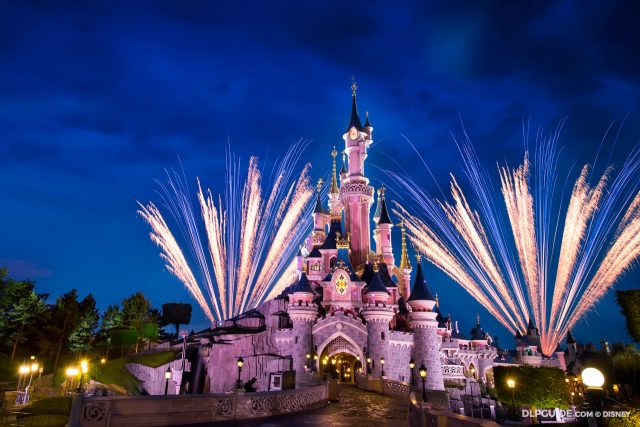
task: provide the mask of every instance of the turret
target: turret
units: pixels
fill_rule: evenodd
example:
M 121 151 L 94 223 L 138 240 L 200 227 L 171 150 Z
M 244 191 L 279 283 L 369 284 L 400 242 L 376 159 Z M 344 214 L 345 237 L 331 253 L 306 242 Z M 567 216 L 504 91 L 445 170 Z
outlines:
M 287 307 L 287 311 L 293 323 L 293 329 L 292 331 L 296 345 L 292 347 L 293 368 L 297 371 L 303 371 L 305 366 L 307 353 L 311 353 L 313 348 L 312 333 L 312 325 L 317 317 L 317 309 L 313 302 L 314 294 L 305 272 L 302 272 L 297 284 L 292 288 L 292 293 L 289 297 L 289 303 Z
M 341 184 L 345 182 L 343 181 L 347 178 L 348 174 L 348 173 L 346 165 L 346 154 L 343 150 L 342 153 L 342 166 L 340 172 L 340 180 Z
M 317 193 L 316 202 L 313 214 L 314 225 L 313 236 L 313 243 L 323 243 L 325 236 L 325 228 L 329 221 L 329 215 L 325 210 L 322 203 L 321 197 L 322 179 L 319 179 L 317 185 Z
M 383 184 L 380 190 L 380 203 L 381 209 L 379 218 L 377 224 L 379 231 L 379 247 L 376 248 L 376 252 L 382 255 L 383 260 L 388 267 L 392 268 L 394 264 L 394 258 L 392 244 L 391 230 L 393 226 L 393 222 L 391 220 L 386 206 L 385 195 L 385 188 Z
M 378 378 L 382 376 L 382 367 L 380 361 L 382 358 L 391 359 L 389 344 L 389 324 L 395 313 L 394 306 L 387 304 L 390 295 L 380 277 L 377 262 L 374 266 L 373 276 L 371 281 L 365 291 L 366 302 L 362 309 L 361 313 L 367 323 L 367 347 L 372 361 L 370 374 Z
M 436 301 L 427 284 L 423 274 L 420 260 L 420 256 L 417 256 L 417 270 L 414 284 L 408 299 L 408 303 L 412 310 L 409 315 L 409 324 L 414 333 L 414 338 L 413 359 L 418 363 L 423 363 L 427 369 L 427 388 L 431 390 L 444 390 L 444 384 L 440 356 L 441 338 L 437 332 L 438 324 L 437 319 L 437 312 L 433 311 Z

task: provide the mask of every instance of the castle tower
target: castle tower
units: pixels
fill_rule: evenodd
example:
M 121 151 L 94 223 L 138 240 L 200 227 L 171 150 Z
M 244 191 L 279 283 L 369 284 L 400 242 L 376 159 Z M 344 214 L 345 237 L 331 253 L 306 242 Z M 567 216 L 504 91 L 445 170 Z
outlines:
M 326 237 L 325 230 L 326 227 L 329 222 L 329 215 L 325 210 L 322 203 L 321 198 L 322 179 L 319 179 L 317 185 L 317 196 L 316 203 L 313 214 L 314 227 L 313 234 L 313 243 L 315 244 L 322 243 Z
M 317 316 L 317 309 L 313 303 L 313 292 L 305 272 L 302 272 L 299 281 L 295 286 L 289 300 L 287 311 L 293 323 L 293 329 L 294 343 L 291 349 L 293 360 L 293 369 L 297 371 L 303 371 L 306 363 L 306 354 L 313 353 L 312 326 Z
M 380 215 L 377 221 L 377 226 L 379 231 L 378 238 L 379 247 L 376 247 L 376 252 L 382 255 L 382 258 L 389 269 L 392 269 L 394 265 L 394 260 L 391 231 L 393 224 L 388 213 L 385 200 L 385 189 L 383 184 L 380 190 Z
M 329 200 L 330 212 L 333 217 L 341 217 L 341 209 L 339 191 L 336 169 L 336 161 L 337 153 L 335 145 L 331 153 L 333 159 L 332 174 L 332 179 L 330 188 L 329 193 Z
M 352 107 L 350 119 L 347 130 L 343 135 L 348 163 L 347 173 L 340 189 L 339 197 L 344 210 L 346 227 L 351 236 L 352 250 L 352 259 L 355 266 L 361 265 L 366 262 L 370 248 L 370 208 L 373 202 L 373 190 L 364 174 L 364 163 L 367 156 L 367 149 L 372 143 L 372 132 L 373 128 L 367 120 L 368 128 L 362 126 L 357 110 L 356 95 L 357 87 L 354 80 L 352 87 Z
M 394 311 L 393 306 L 387 305 L 390 295 L 384 284 L 383 284 L 378 272 L 378 265 L 374 263 L 374 271 L 372 280 L 365 293 L 366 301 L 361 313 L 367 323 L 367 345 L 368 353 L 372 360 L 370 372 L 369 373 L 375 377 L 380 377 L 382 373 L 381 359 L 391 360 L 392 356 L 389 352 L 389 324 L 394 315 Z
M 402 273 L 402 285 L 400 292 L 403 296 L 406 301 L 409 295 L 411 274 L 412 268 L 408 255 L 407 251 L 406 236 L 406 232 L 403 220 L 400 224 L 401 230 L 401 258 L 399 268 Z
M 436 318 L 438 313 L 433 310 L 436 302 L 428 287 L 422 271 L 420 259 L 418 255 L 417 270 L 416 276 L 411 294 L 407 301 L 412 310 L 409 315 L 409 324 L 414 333 L 414 339 L 413 358 L 417 363 L 424 363 L 427 369 L 426 385 L 429 390 L 444 390 L 444 385 L 440 357 L 440 353 L 441 339 L 437 333 L 438 324 Z

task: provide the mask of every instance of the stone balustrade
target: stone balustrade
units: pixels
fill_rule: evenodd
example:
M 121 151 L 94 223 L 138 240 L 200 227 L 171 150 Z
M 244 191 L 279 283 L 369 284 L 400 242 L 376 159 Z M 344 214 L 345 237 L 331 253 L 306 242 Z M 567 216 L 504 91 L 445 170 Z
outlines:
M 85 398 L 77 395 L 73 402 L 70 419 L 66 427 L 149 426 L 166 426 L 259 418 L 311 409 L 322 406 L 330 400 L 328 383 L 315 386 L 277 392 L 258 392 L 252 393 L 236 392 L 224 394 L 157 396 L 121 396 Z

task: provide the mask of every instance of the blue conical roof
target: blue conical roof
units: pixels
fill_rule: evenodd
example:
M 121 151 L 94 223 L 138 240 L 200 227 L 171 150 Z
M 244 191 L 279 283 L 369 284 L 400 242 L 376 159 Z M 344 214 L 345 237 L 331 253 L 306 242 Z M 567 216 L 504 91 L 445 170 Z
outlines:
M 433 295 L 429 289 L 426 281 L 424 277 L 421 265 L 421 262 L 417 262 L 417 271 L 413 286 L 409 297 L 407 301 L 436 301 Z
M 383 292 L 389 294 L 389 292 L 386 287 L 383 283 L 378 272 L 374 270 L 371 282 L 367 287 L 365 294 L 367 294 L 371 292 L 378 292 L 382 293 Z
M 310 285 L 310 283 L 306 275 L 303 271 L 298 282 L 294 287 L 292 291 L 292 293 L 301 292 L 309 293 L 313 293 L 313 291 Z

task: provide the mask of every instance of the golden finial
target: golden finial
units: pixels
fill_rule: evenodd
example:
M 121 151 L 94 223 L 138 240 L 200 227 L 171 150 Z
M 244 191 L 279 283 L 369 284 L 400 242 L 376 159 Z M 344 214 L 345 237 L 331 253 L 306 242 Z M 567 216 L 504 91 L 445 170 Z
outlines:
M 352 77 L 352 81 L 351 88 L 353 97 L 354 96 L 356 96 L 356 91 L 357 89 L 356 78 L 354 74 Z
M 307 269 L 307 260 L 305 260 L 307 259 L 303 260 L 302 269 L 302 273 L 305 273 L 306 274 L 308 270 Z
M 336 157 L 338 153 L 337 152 L 335 146 L 334 146 L 332 151 L 331 154 L 333 158 L 333 163 L 332 180 L 330 189 L 330 193 L 333 194 L 338 194 L 339 192 L 337 181 L 336 166 Z
M 399 224 L 401 229 L 401 254 L 400 269 L 402 270 L 406 269 L 411 270 L 412 268 L 408 255 L 407 251 L 406 236 L 406 232 L 405 227 L 403 219 Z
M 384 199 L 385 193 L 385 187 L 383 183 L 382 182 L 380 189 L 379 189 L 381 197 Z
M 321 189 L 323 182 L 322 178 L 319 178 L 317 184 L 317 191 L 320 192 L 321 190 Z
M 477 313 L 476 318 L 476 324 L 479 325 L 480 323 L 480 318 L 479 313 Z
M 436 291 L 435 300 L 436 304 L 435 305 L 438 310 L 439 308 L 439 300 L 437 292 Z
M 416 258 L 418 265 L 421 261 L 421 255 L 420 253 L 416 253 Z
M 373 266 L 373 270 L 374 272 L 378 272 L 379 270 L 379 261 L 376 259 L 374 262 Z

